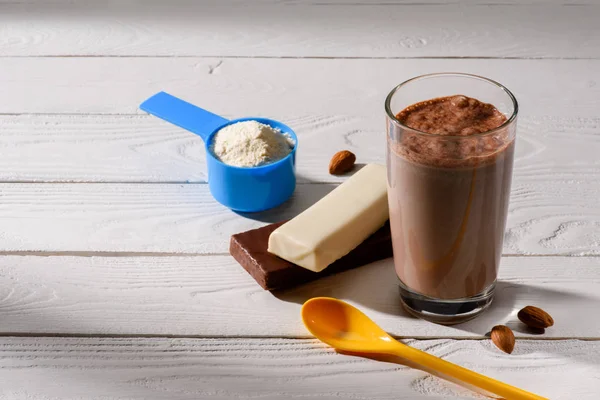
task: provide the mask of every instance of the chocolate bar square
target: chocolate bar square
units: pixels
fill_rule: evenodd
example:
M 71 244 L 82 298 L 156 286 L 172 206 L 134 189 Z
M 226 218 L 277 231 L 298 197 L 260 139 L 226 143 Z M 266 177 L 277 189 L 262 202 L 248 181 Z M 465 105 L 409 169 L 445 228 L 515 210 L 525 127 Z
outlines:
M 390 227 L 388 222 L 381 228 L 345 256 L 336 261 L 321 272 L 317 273 L 291 263 L 272 254 L 267 251 L 269 235 L 278 227 L 288 221 L 284 221 L 233 235 L 230 241 L 230 253 L 236 260 L 257 282 L 263 288 L 267 290 L 284 289 L 289 288 L 329 275 L 358 267 L 383 259 L 392 257 L 392 247 Z

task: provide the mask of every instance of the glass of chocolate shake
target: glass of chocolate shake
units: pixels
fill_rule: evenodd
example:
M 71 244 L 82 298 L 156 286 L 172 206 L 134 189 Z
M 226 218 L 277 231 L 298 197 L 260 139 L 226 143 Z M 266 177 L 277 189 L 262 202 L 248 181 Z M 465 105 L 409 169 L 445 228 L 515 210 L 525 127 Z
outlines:
M 463 322 L 476 316 L 491 304 L 501 256 L 509 201 L 515 142 L 518 105 L 512 93 L 497 82 L 474 75 L 455 73 L 441 73 L 416 77 L 397 86 L 386 98 L 388 194 L 395 266 L 398 278 L 402 303 L 410 313 L 437 323 L 452 324 Z

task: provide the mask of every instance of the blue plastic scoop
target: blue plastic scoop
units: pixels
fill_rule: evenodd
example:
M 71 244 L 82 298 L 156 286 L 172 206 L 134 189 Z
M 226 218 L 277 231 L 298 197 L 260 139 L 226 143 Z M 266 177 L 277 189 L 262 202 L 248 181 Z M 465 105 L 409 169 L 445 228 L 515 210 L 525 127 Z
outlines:
M 256 212 L 275 207 L 286 201 L 294 192 L 296 183 L 295 172 L 295 157 L 298 141 L 296 134 L 289 127 L 282 123 L 274 120 L 263 118 L 244 118 L 233 120 L 228 120 L 175 97 L 164 92 L 160 92 L 139 105 L 141 109 L 164 120 L 187 130 L 201 137 L 205 144 L 206 151 L 209 187 L 212 195 L 219 202 L 225 206 L 239 212 Z M 284 158 L 272 163 L 256 167 L 238 167 L 225 164 L 215 157 L 211 148 L 212 139 L 219 130 L 228 125 L 247 120 L 254 120 L 272 127 L 280 129 L 282 133 L 287 133 L 293 140 L 295 145 L 291 152 Z

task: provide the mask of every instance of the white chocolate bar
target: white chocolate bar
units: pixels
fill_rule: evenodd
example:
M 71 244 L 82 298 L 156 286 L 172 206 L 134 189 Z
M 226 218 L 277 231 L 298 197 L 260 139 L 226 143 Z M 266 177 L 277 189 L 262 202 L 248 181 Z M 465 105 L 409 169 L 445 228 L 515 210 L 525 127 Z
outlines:
M 368 164 L 342 184 L 312 206 L 271 233 L 268 245 L 268 251 L 290 262 L 315 272 L 320 272 L 335 261 L 347 254 L 385 224 L 389 217 L 387 194 L 386 167 L 375 164 Z

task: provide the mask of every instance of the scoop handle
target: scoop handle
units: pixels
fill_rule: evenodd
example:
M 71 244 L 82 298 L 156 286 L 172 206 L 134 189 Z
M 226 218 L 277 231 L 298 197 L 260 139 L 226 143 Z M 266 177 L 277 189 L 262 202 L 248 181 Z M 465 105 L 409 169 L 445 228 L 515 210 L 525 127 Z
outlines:
M 493 393 L 509 400 L 548 400 L 548 399 L 496 380 L 444 360 L 414 348 L 398 343 L 393 352 L 396 355 L 412 361 L 426 368 L 437 371 L 441 373 L 471 385 L 482 389 L 488 392 Z
M 169 94 L 165 92 L 159 92 L 146 100 L 140 105 L 140 109 L 146 112 L 200 136 L 206 142 L 210 133 L 220 126 L 228 122 L 228 120 Z

